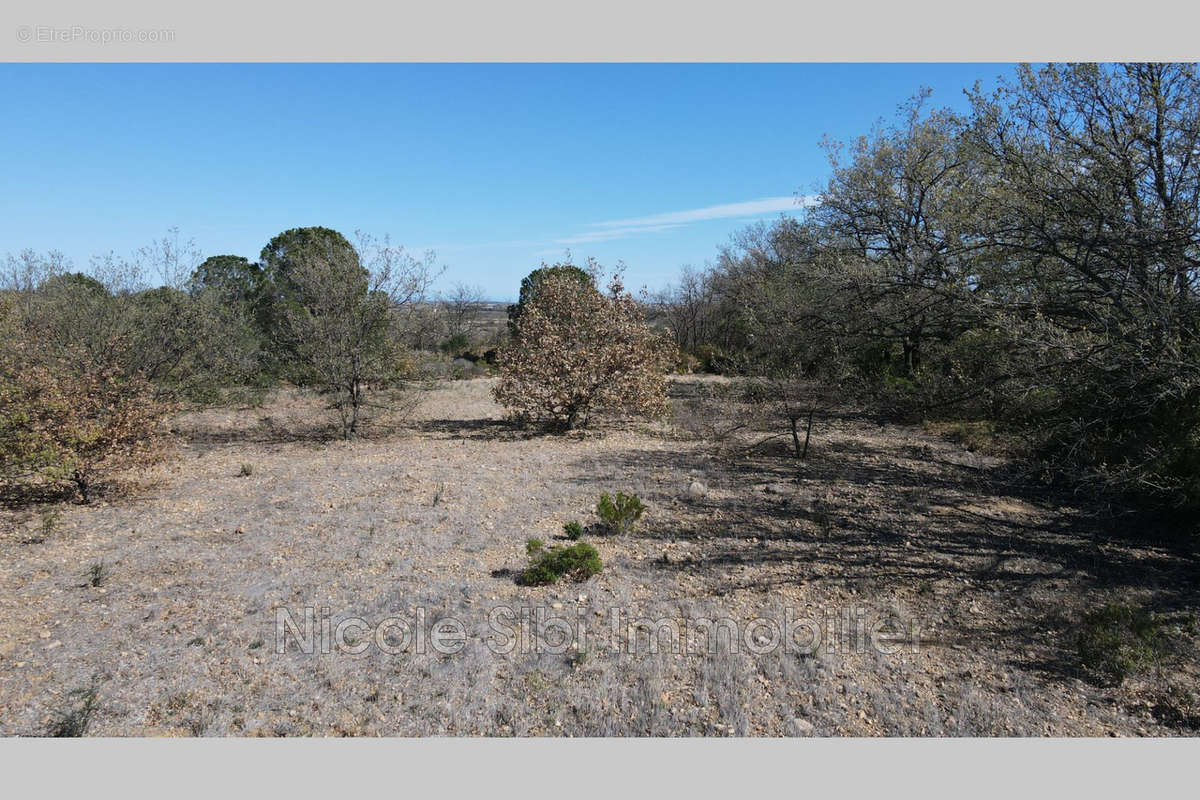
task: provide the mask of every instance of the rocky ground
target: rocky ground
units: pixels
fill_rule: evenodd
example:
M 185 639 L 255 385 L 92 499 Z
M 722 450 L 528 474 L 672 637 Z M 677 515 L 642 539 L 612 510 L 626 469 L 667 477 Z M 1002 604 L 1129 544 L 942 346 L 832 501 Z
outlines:
M 682 378 L 673 385 L 675 417 L 657 424 L 609 422 L 588 433 L 551 438 L 511 428 L 491 400 L 489 378 L 453 382 L 422 392 L 415 414 L 381 435 L 352 443 L 330 440 L 316 401 L 285 391 L 261 409 L 206 410 L 178 418 L 176 456 L 129 491 L 83 505 L 25 506 L 0 513 L 0 734 L 41 735 L 57 727 L 93 735 L 1170 735 L 1194 733 L 1196 561 L 1195 554 L 1130 522 L 1023 482 L 1004 463 L 921 431 L 844 414 L 819 416 L 805 462 L 790 458 L 782 440 L 753 447 L 765 431 L 746 430 L 718 445 L 685 420 L 718 413 L 704 400 L 716 379 Z M 1074 661 L 1079 615 L 1111 600 L 1140 604 L 1175 620 L 1169 657 L 1116 688 L 1088 682 Z M 620 536 L 589 531 L 605 570 L 586 582 L 534 588 L 516 585 L 528 536 L 559 544 L 565 521 L 593 522 L 600 492 L 636 492 L 648 508 L 636 528 Z M 316 621 L 313 653 L 277 625 L 284 611 L 302 628 L 306 608 Z M 355 621 L 322 653 L 319 632 Z M 653 620 L 660 646 L 635 624 Z M 705 619 L 716 621 L 717 636 L 700 636 Z

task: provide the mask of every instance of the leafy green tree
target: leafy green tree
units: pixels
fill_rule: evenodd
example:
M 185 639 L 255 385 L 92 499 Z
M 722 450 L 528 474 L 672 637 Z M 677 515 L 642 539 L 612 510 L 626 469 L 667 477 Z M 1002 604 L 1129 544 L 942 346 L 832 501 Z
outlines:
M 267 290 L 275 301 L 286 299 L 302 289 L 295 281 L 295 274 L 302 265 L 311 264 L 314 259 L 320 259 L 330 264 L 342 264 L 344 269 L 352 270 L 357 257 L 356 249 L 345 236 L 335 230 L 319 226 L 289 229 L 273 237 L 260 253 L 260 263 Z
M 1200 77 L 1194 64 L 1079 64 L 1021 68 L 1015 81 L 1006 83 L 991 97 L 975 91 L 969 141 L 987 168 L 986 190 L 975 216 L 981 248 L 989 254 L 990 283 L 1001 288 L 992 294 L 1018 324 L 1029 367 L 1011 379 L 1015 391 L 1040 398 L 1033 424 L 1052 464 L 1089 475 L 1112 486 L 1177 505 L 1200 506 L 1200 162 Z
M 192 274 L 189 284 L 190 290 L 194 293 L 212 290 L 225 302 L 241 304 L 252 308 L 261 302 L 264 279 L 262 267 L 241 256 L 229 255 L 219 255 L 206 258 Z
M 845 288 L 858 312 L 851 317 L 856 335 L 874 338 L 888 356 L 895 350 L 896 373 L 910 378 L 920 365 L 923 348 L 929 340 L 950 341 L 971 323 L 962 317 L 970 307 L 963 297 L 979 286 L 973 236 L 973 212 L 979 201 L 979 169 L 960 134 L 965 122 L 952 112 L 938 109 L 926 111 L 927 91 L 923 91 L 901 108 L 899 124 L 888 127 L 879 126 L 852 144 L 844 162 L 842 146 L 826 141 L 833 174 L 811 214 L 826 247 L 857 266 L 859 280 L 847 281 Z
M 434 275 L 431 253 L 424 260 L 411 257 L 401 247 L 360 234 L 357 246 L 343 247 L 344 237 L 322 228 L 319 233 L 304 233 L 294 236 L 291 243 L 278 248 L 279 236 L 264 251 L 264 263 L 270 264 L 272 286 L 281 287 L 275 298 L 276 342 L 289 357 L 290 372 L 326 394 L 339 419 L 343 436 L 348 439 L 358 437 L 367 412 L 385 405 L 375 395 L 399 388 L 407 364 L 397 331 L 401 311 L 424 295 Z
M 366 276 L 353 246 L 340 232 L 320 226 L 289 229 L 273 237 L 260 253 L 263 299 L 258 321 L 267 338 L 274 369 L 294 382 L 304 383 L 312 378 L 304 373 L 309 361 L 296 351 L 299 345 L 293 325 L 297 309 L 323 302 L 312 293 L 320 290 L 311 285 L 313 264 L 321 263 L 340 272 L 339 280 L 366 285 Z
M 723 253 L 693 297 L 704 297 L 718 323 L 700 330 L 749 373 L 819 379 L 839 396 L 866 400 L 885 410 L 995 420 L 1027 442 L 1051 472 L 1178 508 L 1200 508 L 1200 140 L 1200 77 L 1194 64 L 1078 64 L 1023 68 L 992 95 L 973 91 L 968 115 L 923 110 L 923 95 L 904 108 L 896 124 L 878 127 L 848 148 L 831 148 L 833 174 L 819 204 L 802 220 L 752 228 Z

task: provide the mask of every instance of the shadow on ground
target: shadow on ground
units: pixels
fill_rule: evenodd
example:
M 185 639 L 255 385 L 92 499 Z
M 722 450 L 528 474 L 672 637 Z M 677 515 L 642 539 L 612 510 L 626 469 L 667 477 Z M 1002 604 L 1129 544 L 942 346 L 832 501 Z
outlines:
M 901 599 L 919 616 L 935 622 L 938 638 L 971 648 L 988 648 L 1013 665 L 1058 679 L 1077 677 L 1071 653 L 1079 614 L 1113 599 L 1129 598 L 1157 614 L 1194 614 L 1200 607 L 1200 563 L 1193 541 L 1172 534 L 1144 515 L 1114 514 L 1109 506 L 1028 482 L 998 459 L 979 459 L 944 441 L 850 416 L 827 420 L 808 460 L 792 459 L 789 447 L 737 451 L 699 463 L 695 453 L 666 450 L 590 455 L 580 461 L 576 482 L 603 491 L 623 486 L 636 489 L 652 510 L 629 537 L 651 551 L 682 542 L 684 556 L 644 559 L 643 569 L 689 576 L 713 596 L 747 590 L 767 593 L 808 586 L 833 594 Z M 704 498 L 688 500 L 686 488 L 698 470 L 713 489 Z

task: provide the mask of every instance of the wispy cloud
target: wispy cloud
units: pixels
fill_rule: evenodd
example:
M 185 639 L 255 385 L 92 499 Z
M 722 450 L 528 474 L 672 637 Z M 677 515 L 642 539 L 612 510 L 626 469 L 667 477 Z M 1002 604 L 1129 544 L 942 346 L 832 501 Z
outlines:
M 817 196 L 783 196 L 762 198 L 746 201 L 664 213 L 640 217 L 606 221 L 590 224 L 587 231 L 554 240 L 556 244 L 566 245 L 598 242 L 624 238 L 635 235 L 673 230 L 694 223 L 714 220 L 752 217 L 813 206 L 820 202 Z
M 655 233 L 678 229 L 694 223 L 723 219 L 747 218 L 810 207 L 819 204 L 819 196 L 798 196 L 769 197 L 746 201 L 664 213 L 641 217 L 592 223 L 584 226 L 588 229 L 572 235 L 546 240 L 516 240 L 470 243 L 451 243 L 432 248 L 438 252 L 483 249 L 535 247 L 548 245 L 565 246 L 602 242 L 626 238 L 637 235 Z M 539 250 L 535 255 L 561 252 L 555 249 Z
M 574 244 L 596 242 L 622 238 L 639 233 L 658 232 L 682 227 L 683 223 L 676 223 L 672 224 L 634 225 L 624 227 L 613 227 L 590 231 L 567 237 L 559 238 L 554 241 L 559 244 Z
M 695 222 L 731 218 L 746 217 L 786 211 L 814 205 L 819 201 L 815 196 L 784 196 L 763 198 L 735 203 L 717 205 L 694 209 L 664 213 L 650 216 L 595 223 L 593 227 L 607 228 L 689 224 Z

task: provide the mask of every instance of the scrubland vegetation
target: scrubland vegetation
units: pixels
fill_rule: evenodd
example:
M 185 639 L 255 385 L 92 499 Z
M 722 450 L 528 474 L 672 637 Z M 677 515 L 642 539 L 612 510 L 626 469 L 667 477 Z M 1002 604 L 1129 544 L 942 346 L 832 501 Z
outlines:
M 1192 65 L 1022 67 L 1015 82 L 990 95 L 970 92 L 971 110 L 963 115 L 929 107 L 920 94 L 891 121 L 850 143 L 826 142 L 833 174 L 808 215 L 745 230 L 707 270 L 690 270 L 658 303 L 677 344 L 701 369 L 769 377 L 764 393 L 786 423 L 815 408 L 793 398 L 796 380 L 816 379 L 831 397 L 856 397 L 888 417 L 993 424 L 1030 464 L 1056 479 L 1175 512 L 1192 521 L 1200 507 L 1200 305 L 1197 286 L 1200 191 L 1200 91 Z
M 685 269 L 674 287 L 636 297 L 595 262 L 545 264 L 527 275 L 506 314 L 464 283 L 439 296 L 432 288 L 445 271 L 430 253 L 417 257 L 388 241 L 314 226 L 280 232 L 257 256 L 203 256 L 175 233 L 127 258 L 104 256 L 79 273 L 58 254 L 9 254 L 0 299 L 0 605 L 11 623 L 0 637 L 0 733 L 17 734 L 958 735 L 1189 734 L 1200 724 L 1196 687 L 1196 541 L 1200 491 L 1200 86 L 1192 65 L 1029 67 L 991 96 L 972 90 L 967 113 L 930 108 L 923 93 L 854 143 L 827 142 L 832 175 L 808 210 L 742 231 L 703 269 Z M 722 618 L 738 623 L 799 608 L 819 618 L 851 608 L 911 624 L 900 652 L 754 650 L 755 637 L 694 653 L 614 647 L 600 634 L 614 608 L 636 620 Z M 433 610 L 417 634 L 456 619 L 468 632 L 460 654 L 304 653 L 275 642 L 275 611 L 321 605 L 342 618 Z M 536 604 L 594 623 L 569 652 L 488 650 L 489 609 Z

